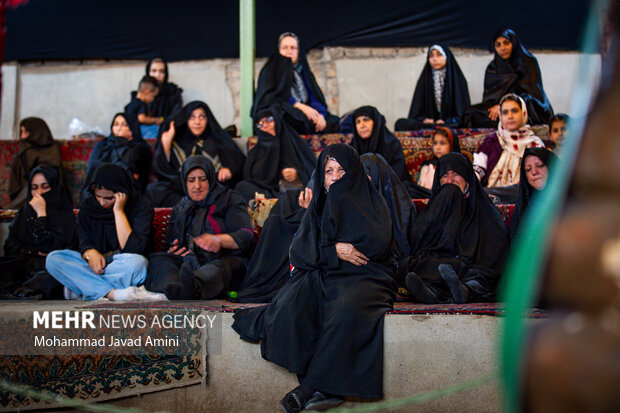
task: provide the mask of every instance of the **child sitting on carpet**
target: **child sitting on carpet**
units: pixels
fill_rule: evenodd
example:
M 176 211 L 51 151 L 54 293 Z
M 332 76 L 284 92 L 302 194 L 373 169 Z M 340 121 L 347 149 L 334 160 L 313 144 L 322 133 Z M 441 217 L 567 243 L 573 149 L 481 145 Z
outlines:
M 432 189 L 433 185 L 435 171 L 439 158 L 448 153 L 453 152 L 461 153 L 458 137 L 452 129 L 447 127 L 437 127 L 432 139 L 433 145 L 433 153 L 434 157 L 423 162 L 421 168 L 418 180 L 418 185 L 428 189 Z

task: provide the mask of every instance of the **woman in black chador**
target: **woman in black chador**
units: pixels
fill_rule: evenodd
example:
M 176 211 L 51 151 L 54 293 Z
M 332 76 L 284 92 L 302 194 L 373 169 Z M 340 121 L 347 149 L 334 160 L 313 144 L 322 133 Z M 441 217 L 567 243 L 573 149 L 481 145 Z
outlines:
M 278 112 L 272 109 L 265 109 L 258 113 L 257 133 L 258 142 L 254 148 L 249 151 L 244 168 L 244 179 L 235 188 L 247 201 L 254 198 L 257 191 L 267 198 L 275 198 L 280 190 L 301 188 L 308 183 L 316 162 L 316 158 L 308 143 L 289 125 L 283 121 Z
M 410 235 L 410 243 L 414 255 L 402 261 L 397 273 L 397 280 L 402 287 L 406 285 L 413 301 L 430 304 L 437 303 L 456 303 L 492 301 L 495 297 L 497 285 L 509 246 L 507 229 L 498 211 L 492 203 L 474 173 L 472 165 L 467 157 L 459 153 L 449 153 L 440 158 L 436 169 L 430 201 L 424 210 L 418 217 Z
M 89 189 L 94 173 L 101 164 L 108 163 L 118 164 L 126 168 L 138 182 L 141 191 L 143 194 L 149 180 L 153 155 L 151 148 L 143 139 L 136 119 L 132 119 L 127 113 L 118 113 L 114 115 L 110 128 L 111 134 L 96 144 L 89 157 L 86 175 L 82 189 L 82 199 L 90 195 Z
M 395 125 L 395 130 L 399 131 L 414 130 L 425 128 L 431 128 L 437 125 L 452 127 L 458 126 L 462 114 L 470 105 L 469 92 L 467 82 L 457 62 L 449 48 L 443 44 L 434 44 L 428 50 L 427 61 L 417 83 L 407 119 L 399 119 Z
M 258 115 L 263 109 L 271 108 L 280 114 L 285 121 L 292 125 L 295 130 L 302 134 L 308 134 L 325 132 L 337 132 L 339 125 L 339 119 L 328 112 L 324 96 L 308 64 L 305 54 L 301 49 L 299 39 L 294 33 L 286 32 L 279 36 L 278 43 L 278 50 L 269 59 L 260 72 L 253 106 L 250 113 L 256 123 L 260 120 Z
M 146 286 L 149 290 L 165 293 L 169 299 L 213 299 L 225 292 L 236 289 L 246 272 L 246 267 L 254 237 L 247 209 L 247 205 L 238 193 L 218 183 L 213 166 L 209 160 L 201 156 L 190 156 L 183 164 L 181 171 L 185 195 L 173 209 L 171 215 L 166 236 L 167 253 L 152 254 Z
M 383 367 L 383 315 L 392 308 L 396 286 L 390 274 L 395 267 L 391 218 L 384 199 L 367 177 L 356 151 L 348 145 L 334 144 L 326 148 L 319 157 L 313 183 L 315 193 L 290 247 L 290 259 L 294 269 L 289 280 L 266 307 L 237 310 L 233 327 L 242 338 L 254 342 L 261 342 L 262 356 L 298 375 L 301 385 L 288 393 L 280 402 L 286 412 L 327 409 L 341 403 L 343 396 L 370 398 L 382 398 Z
M 174 83 L 168 81 L 169 74 L 167 62 L 160 58 L 150 59 L 146 66 L 146 75 L 153 77 L 157 80 L 159 87 L 159 91 L 153 102 L 150 103 L 148 109 L 152 116 L 166 118 L 180 110 L 182 107 L 182 94 L 183 90 Z
M 466 127 L 478 127 L 497 128 L 500 108 L 499 101 L 506 94 L 513 93 L 521 97 L 526 103 L 528 115 L 531 124 L 547 124 L 553 115 L 553 110 L 543 88 L 541 72 L 537 60 L 521 43 L 515 32 L 509 28 L 497 32 L 493 38 L 494 58 L 487 67 L 485 74 L 484 85 L 483 102 L 472 106 L 466 110 L 462 117 L 461 126 Z
M 71 202 L 65 190 L 62 188 L 58 170 L 49 166 L 37 166 L 30 174 L 28 181 L 28 190 L 26 202 L 17 213 L 9 227 L 9 235 L 4 247 L 5 256 L 0 258 L 0 270 L 1 288 L 3 296 L 16 299 L 33 298 L 55 299 L 63 297 L 62 285 L 45 271 L 45 263 L 47 254 L 57 249 L 73 248 L 77 247 L 76 221 Z
M 188 104 L 171 119 L 161 133 L 157 143 L 153 164 L 153 172 L 158 179 L 157 183 L 149 185 L 147 192 L 155 207 L 173 207 L 184 195 L 184 185 L 181 181 L 179 172 L 184 161 L 191 155 L 200 155 L 210 160 L 215 168 L 217 181 L 231 188 L 239 181 L 242 175 L 245 157 L 229 135 L 222 129 L 206 103 L 199 101 L 193 101 Z

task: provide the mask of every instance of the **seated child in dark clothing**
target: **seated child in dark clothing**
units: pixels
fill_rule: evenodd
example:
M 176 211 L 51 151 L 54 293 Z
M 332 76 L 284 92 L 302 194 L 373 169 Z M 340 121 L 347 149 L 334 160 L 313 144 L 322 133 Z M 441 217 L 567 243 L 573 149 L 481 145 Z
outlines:
M 163 117 L 152 117 L 148 109 L 148 105 L 153 102 L 159 91 L 158 83 L 156 79 L 148 75 L 143 77 L 139 83 L 138 90 L 131 92 L 131 100 L 129 104 L 125 106 L 125 112 L 139 121 L 142 138 L 153 138 L 158 136 L 159 126 L 163 121 Z

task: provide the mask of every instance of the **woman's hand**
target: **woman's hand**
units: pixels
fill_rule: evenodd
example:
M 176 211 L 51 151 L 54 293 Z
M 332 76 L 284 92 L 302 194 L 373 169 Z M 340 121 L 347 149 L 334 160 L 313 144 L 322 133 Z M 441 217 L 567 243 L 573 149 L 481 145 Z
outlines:
M 314 122 L 315 124 L 315 128 L 317 132 L 322 132 L 326 127 L 326 121 L 323 115 L 319 114 L 319 115 L 318 119 Z
M 305 209 L 307 209 L 313 196 L 313 192 L 310 188 L 306 187 L 305 189 L 301 191 L 298 198 L 299 206 Z
M 44 198 L 39 194 L 37 194 L 33 196 L 33 197 L 29 202 L 29 203 L 34 210 L 37 215 L 37 217 L 42 217 L 46 216 L 46 202 Z
M 167 251 L 169 254 L 178 255 L 183 257 L 189 254 L 191 251 L 189 250 L 185 247 L 179 247 L 179 241 L 180 240 L 176 239 L 172 242 L 172 244 L 168 251 Z
M 429 118 L 425 118 L 423 121 L 424 124 L 433 124 L 435 123 L 433 119 Z
M 100 254 L 98 250 L 94 249 L 89 249 L 83 253 L 83 258 L 88 264 L 90 268 L 95 274 L 102 275 L 106 266 L 106 261 L 102 254 Z
M 294 107 L 302 111 L 306 117 L 314 123 L 316 124 L 317 121 L 319 116 L 321 116 L 319 112 L 315 109 L 308 105 L 304 104 L 300 102 L 295 102 Z
M 123 212 L 125 206 L 127 202 L 127 195 L 124 193 L 118 192 L 113 195 L 116 199 L 113 207 L 113 211 L 114 213 Z
M 221 247 L 221 243 L 218 237 L 210 233 L 206 233 L 194 238 L 193 237 L 194 242 L 201 248 L 209 252 L 216 253 L 220 251 Z
M 497 104 L 488 109 L 489 115 L 488 114 L 489 119 L 496 122 L 499 116 L 500 106 L 501 105 Z
M 176 131 L 175 128 L 174 121 L 171 121 L 169 130 L 163 132 L 161 137 L 161 141 L 165 154 L 167 154 L 171 151 L 172 142 L 175 136 Z
M 352 244 L 339 242 L 334 245 L 335 246 L 338 258 L 345 261 L 349 262 L 357 266 L 365 265 L 368 261 L 367 257 L 356 249 Z
M 231 169 L 223 167 L 218 172 L 218 181 L 221 182 L 225 182 L 231 179 L 232 177 Z
M 281 172 L 282 175 L 285 181 L 292 182 L 296 180 L 297 180 L 298 176 L 297 172 L 295 168 L 289 168 L 284 168 Z
M 445 124 L 445 121 L 441 119 L 438 119 L 436 122 L 436 124 Z

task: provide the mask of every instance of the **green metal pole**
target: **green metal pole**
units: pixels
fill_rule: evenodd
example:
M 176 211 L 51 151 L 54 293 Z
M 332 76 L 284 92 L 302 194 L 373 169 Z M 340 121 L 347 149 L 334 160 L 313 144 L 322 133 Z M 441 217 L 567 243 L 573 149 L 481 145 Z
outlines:
M 239 0 L 240 12 L 240 21 L 239 25 L 240 29 L 240 110 L 241 132 L 241 137 L 248 137 L 253 135 L 253 121 L 249 114 L 253 103 L 254 83 L 255 34 L 255 0 Z

